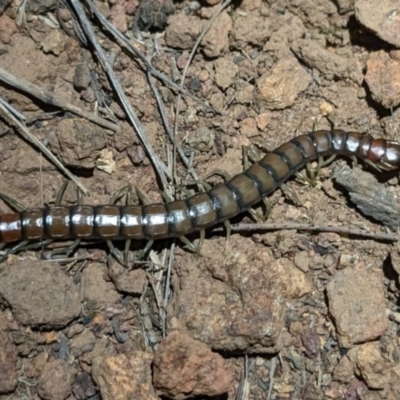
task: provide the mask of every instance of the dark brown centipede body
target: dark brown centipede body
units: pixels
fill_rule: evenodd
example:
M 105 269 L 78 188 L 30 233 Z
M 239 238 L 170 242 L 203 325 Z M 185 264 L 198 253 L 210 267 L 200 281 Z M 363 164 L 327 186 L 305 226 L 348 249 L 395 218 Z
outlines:
M 321 156 L 327 156 L 335 154 L 356 157 L 381 170 L 395 170 L 400 168 L 400 143 L 355 132 L 347 132 L 340 130 L 324 131 L 322 130 L 296 137 L 277 148 L 247 170 L 235 176 L 227 182 L 216 186 L 207 192 L 197 194 L 185 200 L 179 200 L 164 204 L 118 206 L 114 205 L 92 206 L 59 206 L 29 209 L 18 213 L 0 215 L 0 244 L 18 241 L 38 241 L 46 239 L 68 239 L 72 238 L 108 240 L 149 240 L 183 236 L 210 227 L 233 217 L 254 205 L 270 194 L 286 180 L 309 162 Z

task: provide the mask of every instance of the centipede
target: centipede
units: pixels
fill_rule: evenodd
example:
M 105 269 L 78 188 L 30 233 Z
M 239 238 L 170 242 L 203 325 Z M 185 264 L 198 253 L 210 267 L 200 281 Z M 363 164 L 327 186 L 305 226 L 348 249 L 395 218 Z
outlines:
M 354 160 L 359 159 L 377 171 L 392 171 L 400 169 L 400 143 L 382 138 L 376 138 L 369 134 L 334 129 L 336 130 L 320 130 L 297 136 L 284 143 L 245 170 L 223 183 L 218 184 L 203 192 L 199 192 L 185 199 L 156 204 L 142 205 L 75 205 L 71 206 L 57 205 L 45 207 L 31 208 L 19 212 L 0 214 L 0 242 L 3 246 L 10 243 L 19 242 L 11 251 L 14 252 L 31 242 L 47 243 L 57 240 L 100 240 L 110 243 L 120 240 L 146 240 L 152 242 L 159 239 L 178 238 L 185 240 L 187 235 L 212 227 L 250 209 L 277 189 L 290 177 L 314 160 L 329 157 L 344 156 Z

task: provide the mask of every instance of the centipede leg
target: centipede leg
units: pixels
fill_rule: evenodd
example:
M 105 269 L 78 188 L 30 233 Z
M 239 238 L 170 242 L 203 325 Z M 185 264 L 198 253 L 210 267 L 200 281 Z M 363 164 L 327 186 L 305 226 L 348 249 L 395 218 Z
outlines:
M 17 252 L 20 250 L 21 250 L 30 242 L 28 241 L 22 241 L 7 251 L 0 259 L 0 263 L 4 261 L 8 258 L 8 256 Z
M 136 258 L 138 260 L 142 259 L 150 250 L 154 242 L 154 240 L 148 240 L 145 246 L 145 248 L 137 253 Z
M 180 236 L 179 238 L 186 246 L 186 248 L 193 252 L 198 254 L 199 255 L 200 255 L 200 251 L 199 246 L 196 246 L 184 236 Z M 202 240 L 200 237 L 200 241 L 202 244 Z M 200 236 L 202 233 L 202 231 L 200 231 Z M 204 238 L 203 239 L 204 241 Z
M 231 229 L 231 225 L 229 221 L 230 220 L 225 220 L 223 223 L 225 227 L 226 231 L 226 240 L 227 242 L 230 237 L 232 228 Z
M 120 265 L 126 266 L 124 258 L 122 257 L 120 252 L 116 249 L 112 241 L 110 240 L 106 240 L 106 243 L 111 253 L 118 262 L 122 264 Z
M 64 195 L 66 188 L 69 182 L 67 181 L 65 181 L 60 188 L 58 192 L 54 203 L 56 206 L 60 206 L 61 204 L 62 199 Z
M 26 208 L 26 207 L 17 201 L 2 193 L 0 193 L 0 197 L 8 206 L 17 211 L 20 212 L 24 211 Z
M 301 206 L 302 204 L 296 192 L 286 184 L 281 184 L 281 189 L 285 196 L 292 200 L 297 206 Z
M 109 203 L 109 204 L 113 205 L 116 204 L 119 199 L 125 194 L 126 194 L 127 198 L 127 204 L 128 202 L 128 196 L 130 200 L 131 198 L 132 188 L 130 184 L 128 184 L 120 189 L 110 198 Z

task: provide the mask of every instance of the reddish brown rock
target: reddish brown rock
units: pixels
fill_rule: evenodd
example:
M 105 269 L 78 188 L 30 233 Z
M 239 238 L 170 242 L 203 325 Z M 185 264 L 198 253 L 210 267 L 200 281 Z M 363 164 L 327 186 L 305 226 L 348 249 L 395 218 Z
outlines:
M 215 82 L 220 88 L 224 90 L 233 84 L 235 78 L 240 68 L 230 59 L 226 58 L 218 58 L 213 64 L 215 72 Z
M 39 379 L 37 390 L 41 399 L 48 400 L 64 400 L 71 394 L 72 384 L 72 378 L 69 371 L 68 365 L 65 361 L 58 359 L 59 360 L 54 360 L 45 365 L 44 369 Z
M 359 265 L 354 268 L 348 268 L 338 272 L 327 286 L 327 293 L 329 301 L 329 310 L 333 317 L 337 328 L 339 342 L 342 347 L 351 347 L 358 343 L 370 341 L 379 337 L 385 332 L 388 326 L 388 319 L 386 315 L 386 308 L 385 293 L 382 282 L 384 277 L 371 271 L 364 265 Z
M 112 282 L 106 281 L 107 273 L 106 267 L 102 264 L 98 263 L 90 263 L 87 268 L 83 271 L 83 276 L 85 281 L 84 290 L 84 299 L 91 302 L 97 308 L 102 308 L 115 303 L 120 299 L 120 294 L 116 290 Z
M 282 109 L 293 105 L 299 94 L 306 89 L 312 80 L 311 77 L 299 63 L 294 56 L 289 58 L 283 59 L 276 63 L 272 70 L 267 72 L 261 76 L 257 83 L 258 89 L 258 99 L 264 104 L 267 109 Z
M 158 400 L 153 388 L 151 381 L 151 372 L 150 365 L 153 358 L 150 354 L 140 351 L 135 351 L 128 354 L 121 354 L 116 356 L 106 357 L 98 357 L 93 360 L 92 375 L 99 388 L 103 400 L 118 400 L 135 399 Z
M 357 0 L 355 3 L 355 15 L 359 22 L 373 32 L 383 40 L 397 47 L 400 47 L 400 11 L 399 2 L 396 0 L 383 0 L 379 1 L 379 7 L 375 0 Z
M 73 278 L 69 277 L 59 268 L 59 264 L 40 261 L 30 261 L 27 259 L 14 264 L 0 273 L 0 294 L 8 303 L 11 307 L 16 320 L 25 325 L 38 325 L 50 329 L 64 326 L 79 315 L 81 311 L 81 306 L 78 286 L 73 282 Z
M 272 261 L 268 252 L 263 246 L 255 244 L 249 239 L 232 236 L 226 244 L 223 239 L 205 242 L 202 249 L 202 258 L 195 257 L 189 262 L 186 270 L 173 279 L 179 289 L 169 305 L 170 330 L 189 330 L 192 337 L 206 343 L 213 349 L 229 351 L 242 351 L 264 353 L 276 352 L 281 346 L 280 335 L 284 325 L 284 318 L 288 300 L 298 298 L 311 291 L 311 285 L 303 274 L 288 260 Z
M 389 54 L 382 50 L 371 54 L 367 62 L 367 72 L 365 76 L 365 80 L 370 90 L 373 99 L 387 108 L 396 107 L 400 102 L 400 62 L 390 57 Z
M 3 394 L 11 392 L 16 388 L 18 381 L 17 382 L 18 377 L 17 364 L 17 353 L 16 348 L 9 335 L 9 334 L 3 331 L 0 331 L 0 394 Z
M 396 365 L 393 361 L 391 362 L 387 356 L 381 351 L 379 342 L 371 342 L 356 347 L 350 350 L 348 354 L 349 359 L 355 364 L 355 373 L 363 378 L 368 387 L 375 389 L 380 389 L 384 388 L 391 378 L 391 369 Z
M 180 14 L 178 15 L 172 15 L 168 20 L 169 25 L 166 29 L 165 34 L 165 40 L 168 46 L 175 48 L 186 49 L 191 50 L 196 40 L 200 34 L 203 27 L 204 21 L 201 21 L 198 17 L 194 16 L 188 16 L 184 14 Z
M 83 119 L 74 118 L 72 119 L 62 119 L 57 125 L 57 134 L 53 136 L 50 141 L 50 145 L 52 150 L 66 166 L 85 168 L 93 168 L 101 150 L 106 146 L 106 135 L 103 129 Z
M 110 265 L 108 270 L 108 274 L 119 291 L 132 294 L 141 294 L 144 288 L 146 280 L 146 272 L 142 269 L 137 269 L 129 270 L 125 268 L 119 263 L 115 261 Z
M 230 45 L 243 50 L 248 45 L 255 47 L 262 47 L 271 35 L 272 29 L 270 21 L 266 18 L 260 15 L 259 9 L 245 15 L 236 15 L 234 21 L 231 36 Z
M 306 65 L 319 71 L 328 79 L 339 78 L 344 79 L 351 78 L 355 83 L 361 84 L 363 77 L 361 70 L 357 68 L 356 60 L 353 57 L 351 52 L 340 54 L 337 52 L 333 52 L 320 45 L 318 42 L 310 39 L 298 39 L 291 47 L 299 59 L 303 61 Z
M 349 383 L 354 376 L 353 371 L 353 365 L 349 358 L 347 356 L 343 356 L 339 361 L 339 362 L 335 367 L 333 373 L 333 375 L 334 379 L 342 383 Z
M 173 399 L 180 400 L 195 396 L 213 396 L 225 393 L 231 389 L 233 384 L 233 377 L 231 372 L 227 367 L 224 360 L 219 354 L 213 353 L 209 347 L 200 341 L 195 340 L 185 333 L 176 332 L 172 332 L 159 346 L 155 354 L 153 365 L 154 376 L 153 379 L 155 386 L 159 391 L 159 393 Z
M 217 57 L 227 50 L 229 45 L 229 34 L 232 29 L 232 22 L 231 18 L 227 12 L 223 11 L 219 16 L 215 22 L 210 28 L 205 35 L 201 43 L 203 47 L 203 50 L 207 57 L 213 58 Z

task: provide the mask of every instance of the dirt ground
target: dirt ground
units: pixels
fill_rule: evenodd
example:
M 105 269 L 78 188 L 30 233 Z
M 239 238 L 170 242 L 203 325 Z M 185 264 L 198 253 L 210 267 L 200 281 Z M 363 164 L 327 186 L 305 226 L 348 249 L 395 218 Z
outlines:
M 24 250 L 9 256 L 0 269 L 0 400 L 23 399 L 247 399 L 299 399 L 394 400 L 400 398 L 400 324 L 399 301 L 400 247 L 396 233 L 400 220 L 398 173 L 380 173 L 369 166 L 339 158 L 321 170 L 313 186 L 292 177 L 287 183 L 290 190 L 277 190 L 269 197 L 273 207 L 267 221 L 256 226 L 250 214 L 242 214 L 231 221 L 236 228 L 228 239 L 222 229 L 209 229 L 199 256 L 187 250 L 179 240 L 157 241 L 143 260 L 135 261 L 135 256 L 146 243 L 132 243 L 128 268 L 115 261 L 105 243 L 82 243 L 69 259 L 49 260 L 49 249 Z M 397 1 L 349 0 L 262 0 L 224 1 L 112 0 L 92 3 L 105 20 L 97 19 L 86 2 L 0 1 L 0 98 L 19 113 L 16 117 L 0 103 L 0 191 L 29 208 L 52 204 L 67 176 L 24 134 L 24 127 L 50 151 L 82 185 L 85 205 L 108 204 L 112 195 L 128 184 L 139 188 L 151 202 L 163 201 L 159 188 L 171 196 L 182 196 L 182 187 L 199 190 L 191 181 L 221 182 L 218 176 L 207 177 L 217 169 L 233 175 L 243 170 L 242 147 L 265 143 L 273 148 L 299 134 L 332 127 L 398 140 L 400 89 L 400 25 Z M 76 185 L 70 182 L 61 201 L 69 206 L 77 203 Z M 79 22 L 83 14 L 94 33 L 91 37 Z M 141 140 L 132 121 L 137 121 L 144 136 Z M 11 212 L 6 202 L 0 203 L 1 212 Z M 74 15 L 75 6 L 85 7 Z M 123 103 L 132 105 L 132 115 Z M 198 244 L 198 234 L 189 238 Z M 125 243 L 115 244 L 122 252 Z M 112 75 L 106 74 L 106 62 Z

